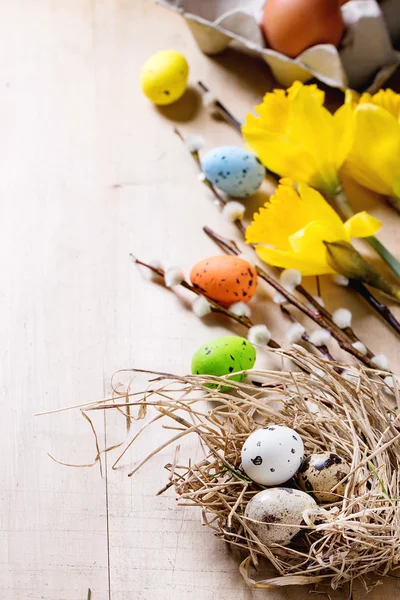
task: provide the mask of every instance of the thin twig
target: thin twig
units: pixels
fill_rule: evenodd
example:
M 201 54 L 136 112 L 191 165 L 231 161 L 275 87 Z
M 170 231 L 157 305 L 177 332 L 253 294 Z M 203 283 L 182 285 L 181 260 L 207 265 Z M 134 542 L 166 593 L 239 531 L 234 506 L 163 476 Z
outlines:
M 217 201 L 219 208 L 221 209 L 230 201 L 227 199 L 220 194 L 215 186 L 208 180 L 205 177 L 202 181 L 205 186 L 211 191 Z M 199 155 L 197 151 L 192 151 L 194 152 L 189 152 L 195 161 L 201 174 L 203 172 Z M 243 236 L 245 235 L 245 227 L 241 220 L 238 219 L 233 222 Z M 174 129 L 175 134 L 185 143 L 185 139 L 180 131 L 176 128 Z
M 355 280 L 349 280 L 349 288 L 354 290 L 361 295 L 374 310 L 381 316 L 383 320 L 387 323 L 394 329 L 396 333 L 400 335 L 400 324 L 388 307 L 383 303 L 378 300 L 367 288 L 362 282 Z
M 321 297 L 321 289 L 320 282 L 320 278 L 317 274 L 316 279 L 317 293 L 318 297 Z
M 241 133 L 241 124 L 239 120 L 235 118 L 231 112 L 226 108 L 227 107 L 216 98 L 214 105 L 220 112 L 229 123 L 231 123 L 238 132 Z M 210 90 L 202 81 L 198 81 L 199 86 L 203 92 L 210 92 Z

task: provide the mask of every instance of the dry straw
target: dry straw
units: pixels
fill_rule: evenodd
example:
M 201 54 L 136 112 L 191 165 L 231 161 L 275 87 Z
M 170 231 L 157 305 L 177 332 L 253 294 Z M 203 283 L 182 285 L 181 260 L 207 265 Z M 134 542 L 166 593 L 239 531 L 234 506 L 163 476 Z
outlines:
M 400 485 L 399 464 L 400 458 L 399 395 L 395 390 L 395 405 L 389 399 L 387 386 L 378 373 L 360 365 L 350 367 L 326 361 L 295 346 L 290 351 L 274 350 L 286 365 L 288 359 L 300 369 L 293 371 L 251 371 L 245 383 L 235 383 L 228 393 L 219 389 L 227 381 L 223 378 L 204 376 L 177 376 L 160 373 L 153 374 L 150 387 L 142 393 L 127 391 L 85 410 L 118 410 L 126 414 L 127 407 L 138 407 L 142 417 L 145 413 L 144 407 L 151 407 L 157 414 L 148 424 L 161 419 L 168 428 L 176 430 L 170 440 L 151 452 L 129 475 L 136 473 L 150 458 L 170 444 L 177 445 L 184 436 L 196 434 L 205 453 L 198 462 L 179 463 L 179 447 L 172 453 L 173 459 L 166 467 L 169 471 L 169 481 L 161 493 L 174 485 L 179 501 L 200 507 L 204 524 L 209 526 L 217 537 L 242 550 L 245 554 L 239 570 L 250 587 L 258 588 L 327 583 L 335 588 L 359 578 L 367 585 L 367 574 L 387 575 L 400 565 Z M 316 511 L 304 515 L 303 529 L 288 547 L 276 545 L 264 546 L 252 531 L 251 523 L 244 515 L 246 503 L 263 488 L 250 480 L 241 469 L 241 448 L 249 433 L 268 422 L 293 427 L 303 438 L 306 456 L 316 452 L 335 452 L 351 466 L 344 493 L 335 503 L 320 505 Z M 275 577 L 262 579 L 256 570 L 266 557 L 275 569 Z M 124 449 L 123 456 L 137 438 L 137 433 Z M 217 385 L 213 390 L 205 386 L 211 383 Z

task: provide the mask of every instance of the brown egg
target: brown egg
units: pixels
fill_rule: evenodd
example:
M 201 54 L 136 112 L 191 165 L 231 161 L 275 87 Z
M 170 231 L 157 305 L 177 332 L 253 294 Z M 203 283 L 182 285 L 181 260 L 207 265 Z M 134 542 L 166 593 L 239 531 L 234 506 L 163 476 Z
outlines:
M 331 44 L 338 46 L 344 33 L 345 27 L 340 8 L 341 0 L 267 0 L 265 6 L 261 24 L 261 28 L 268 44 L 272 49 L 288 56 L 294 58 L 307 49 L 318 44 Z
M 244 260 L 235 256 L 222 255 L 208 258 L 201 261 L 192 268 L 190 275 L 190 279 L 194 287 L 201 291 L 208 297 L 224 306 L 228 306 L 236 302 L 242 301 L 247 303 L 255 293 L 257 285 L 257 274 L 254 268 L 251 264 Z

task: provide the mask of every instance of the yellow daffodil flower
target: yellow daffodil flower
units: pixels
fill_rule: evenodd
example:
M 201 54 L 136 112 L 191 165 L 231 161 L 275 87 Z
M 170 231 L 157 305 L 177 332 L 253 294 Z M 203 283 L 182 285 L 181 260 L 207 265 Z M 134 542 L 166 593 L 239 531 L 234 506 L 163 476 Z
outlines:
M 340 191 L 340 181 L 338 173 L 348 155 L 352 144 L 353 132 L 353 112 L 350 104 L 344 104 L 332 115 L 324 106 L 324 93 L 314 85 L 305 85 L 296 81 L 288 90 L 276 90 L 266 94 L 261 105 L 256 107 L 257 117 L 251 114 L 247 115 L 245 124 L 242 128 L 243 137 L 249 147 L 269 170 L 281 176 L 306 183 L 324 193 L 334 195 Z
M 275 193 L 258 213 L 246 231 L 246 242 L 256 244 L 256 252 L 262 260 L 271 265 L 283 268 L 296 268 L 304 275 L 320 275 L 335 272 L 329 259 L 325 243 L 342 241 L 349 243 L 352 237 L 367 237 L 377 232 L 382 225 L 379 221 L 365 212 L 357 213 L 344 223 L 319 192 L 303 183 L 299 184 L 297 193 L 291 180 L 282 179 Z
M 358 103 L 354 103 L 354 99 L 348 94 L 347 99 L 348 104 L 354 106 L 354 139 L 351 151 L 346 162 L 346 167 L 354 179 L 362 185 L 378 193 L 397 199 L 398 206 L 400 207 L 400 95 L 387 88 L 372 96 L 366 93 L 361 96 Z

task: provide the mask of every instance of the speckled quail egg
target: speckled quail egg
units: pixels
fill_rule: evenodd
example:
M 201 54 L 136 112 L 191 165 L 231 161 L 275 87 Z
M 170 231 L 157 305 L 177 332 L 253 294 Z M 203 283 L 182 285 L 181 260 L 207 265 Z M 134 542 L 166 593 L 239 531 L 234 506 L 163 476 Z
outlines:
M 340 457 L 336 454 L 332 453 L 316 453 L 307 457 L 303 463 L 299 471 L 298 478 L 300 487 L 305 491 L 311 493 L 319 502 L 332 502 L 339 501 L 345 492 L 346 482 L 337 487 L 333 493 L 329 493 L 350 471 L 350 466 Z
M 245 517 L 253 521 L 248 521 L 248 525 L 262 543 L 266 546 L 273 544 L 287 545 L 300 530 L 303 519 L 304 511 L 315 508 L 317 505 L 314 499 L 303 491 L 289 488 L 272 488 L 261 491 L 250 500 L 245 509 Z M 279 523 L 285 524 L 280 526 Z
M 246 473 L 253 481 L 266 486 L 280 485 L 293 477 L 298 470 L 303 460 L 304 448 L 303 442 L 299 434 L 289 427 L 271 424 L 255 431 L 248 437 L 243 446 L 241 455 L 243 468 Z

